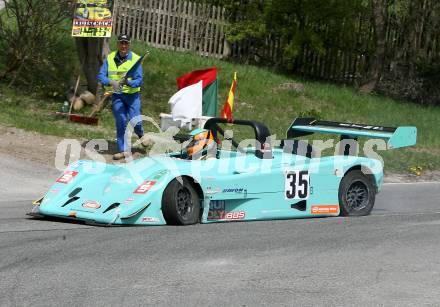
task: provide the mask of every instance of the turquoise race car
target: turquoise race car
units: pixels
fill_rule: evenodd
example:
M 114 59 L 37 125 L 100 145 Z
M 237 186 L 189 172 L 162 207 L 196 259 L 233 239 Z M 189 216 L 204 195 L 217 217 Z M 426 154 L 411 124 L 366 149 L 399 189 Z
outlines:
M 81 160 L 72 163 L 56 181 L 43 198 L 35 202 L 34 215 L 64 218 L 105 225 L 185 225 L 201 223 L 302 218 L 333 216 L 355 216 L 368 215 L 374 206 L 375 196 L 380 190 L 383 180 L 383 166 L 377 153 L 373 151 L 369 158 L 357 156 L 359 145 L 357 141 L 359 137 L 371 138 L 374 146 L 381 145 L 389 149 L 415 145 L 417 134 L 416 127 L 389 127 L 322 121 L 311 118 L 296 118 L 287 130 L 287 138 L 277 142 L 272 138 L 268 128 L 264 124 L 253 121 L 241 120 L 228 121 L 220 118 L 211 118 L 205 124 L 204 129 L 196 129 L 183 142 L 180 150 L 170 153 L 142 158 L 122 165 L 107 164 L 95 161 Z M 337 135 L 338 146 L 334 155 L 321 156 L 322 144 L 328 144 L 316 139 L 312 144 L 302 139 L 315 133 Z M 254 134 L 243 142 L 237 139 L 240 133 L 245 135 Z M 241 128 L 250 130 L 247 132 L 239 132 Z M 368 148 L 368 141 L 363 148 Z

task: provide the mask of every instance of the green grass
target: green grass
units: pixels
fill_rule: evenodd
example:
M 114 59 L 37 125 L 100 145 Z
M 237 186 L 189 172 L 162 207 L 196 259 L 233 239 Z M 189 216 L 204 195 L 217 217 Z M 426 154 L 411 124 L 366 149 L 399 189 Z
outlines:
M 192 54 L 167 51 L 151 48 L 139 43 L 133 43 L 133 50 L 141 54 L 147 47 L 150 51 L 150 56 L 144 63 L 144 84 L 142 92 L 143 114 L 157 119 L 160 112 L 169 112 L 168 99 L 177 91 L 176 77 L 193 70 L 216 66 L 219 71 L 219 108 L 223 105 L 235 70 L 238 77 L 238 85 L 233 113 L 235 118 L 257 120 L 267 124 L 272 134 L 276 134 L 278 139 L 285 137 L 285 131 L 296 116 L 309 114 L 318 115 L 321 119 L 389 126 L 413 125 L 418 127 L 418 145 L 414 148 L 392 150 L 383 154 L 386 169 L 393 171 L 406 172 L 410 166 L 420 166 L 425 169 L 440 169 L 440 144 L 438 119 L 440 118 L 440 108 L 425 106 L 394 100 L 384 97 L 360 94 L 350 87 L 301 80 L 281 74 L 269 69 L 237 64 L 220 60 L 200 57 Z M 69 137 L 98 138 L 114 139 L 114 121 L 109 107 L 100 114 L 100 124 L 97 128 L 71 123 L 55 118 L 51 113 L 60 109 L 63 100 L 48 100 L 23 94 L 0 85 L 0 122 L 29 130 L 33 130 L 43 133 Z M 287 82 L 302 82 L 306 90 L 302 93 L 278 89 L 279 85 Z M 153 127 L 145 126 L 146 130 L 153 130 Z

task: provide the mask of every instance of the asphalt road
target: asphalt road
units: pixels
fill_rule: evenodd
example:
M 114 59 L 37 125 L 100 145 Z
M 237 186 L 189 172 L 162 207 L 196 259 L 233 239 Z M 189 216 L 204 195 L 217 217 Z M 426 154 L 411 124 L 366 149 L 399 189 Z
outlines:
M 0 166 L 3 170 L 1 183 L 0 214 L 0 306 L 117 305 L 163 305 L 282 306 L 288 305 L 365 306 L 440 306 L 440 183 L 387 184 L 379 195 L 372 216 L 357 218 L 335 218 L 214 224 L 183 227 L 98 227 L 65 222 L 33 219 L 24 215 L 31 209 L 30 200 L 45 190 L 57 172 L 25 161 L 18 162 L 3 155 Z

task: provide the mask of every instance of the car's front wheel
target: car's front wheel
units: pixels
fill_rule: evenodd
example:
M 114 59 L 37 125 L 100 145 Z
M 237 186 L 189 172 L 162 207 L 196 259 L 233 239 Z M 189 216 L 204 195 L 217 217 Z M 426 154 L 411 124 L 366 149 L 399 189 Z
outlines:
M 340 215 L 345 216 L 360 216 L 369 215 L 374 206 L 376 190 L 370 176 L 366 175 L 359 170 L 354 170 L 346 173 L 341 181 L 339 189 L 339 195 Z
M 163 194 L 162 201 L 162 212 L 167 224 L 178 225 L 188 225 L 198 223 L 200 218 L 200 198 L 189 180 L 185 178 L 177 178 L 169 183 Z

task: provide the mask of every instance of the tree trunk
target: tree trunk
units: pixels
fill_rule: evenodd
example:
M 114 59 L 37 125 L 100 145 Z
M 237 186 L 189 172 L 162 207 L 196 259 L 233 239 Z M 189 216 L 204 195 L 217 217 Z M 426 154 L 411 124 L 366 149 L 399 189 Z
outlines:
M 98 72 L 109 52 L 109 42 L 108 38 L 75 38 L 76 45 L 78 54 L 84 74 L 86 78 L 87 82 L 87 87 L 89 91 L 96 95 L 98 93 L 99 87 L 97 77 Z
M 386 49 L 386 36 L 387 4 L 387 0 L 371 0 L 372 11 L 373 15 L 373 20 L 375 43 L 375 51 L 373 61 L 370 66 L 369 69 L 367 81 L 361 86 L 360 90 L 361 92 L 370 93 L 375 90 L 380 80 L 383 69 Z

